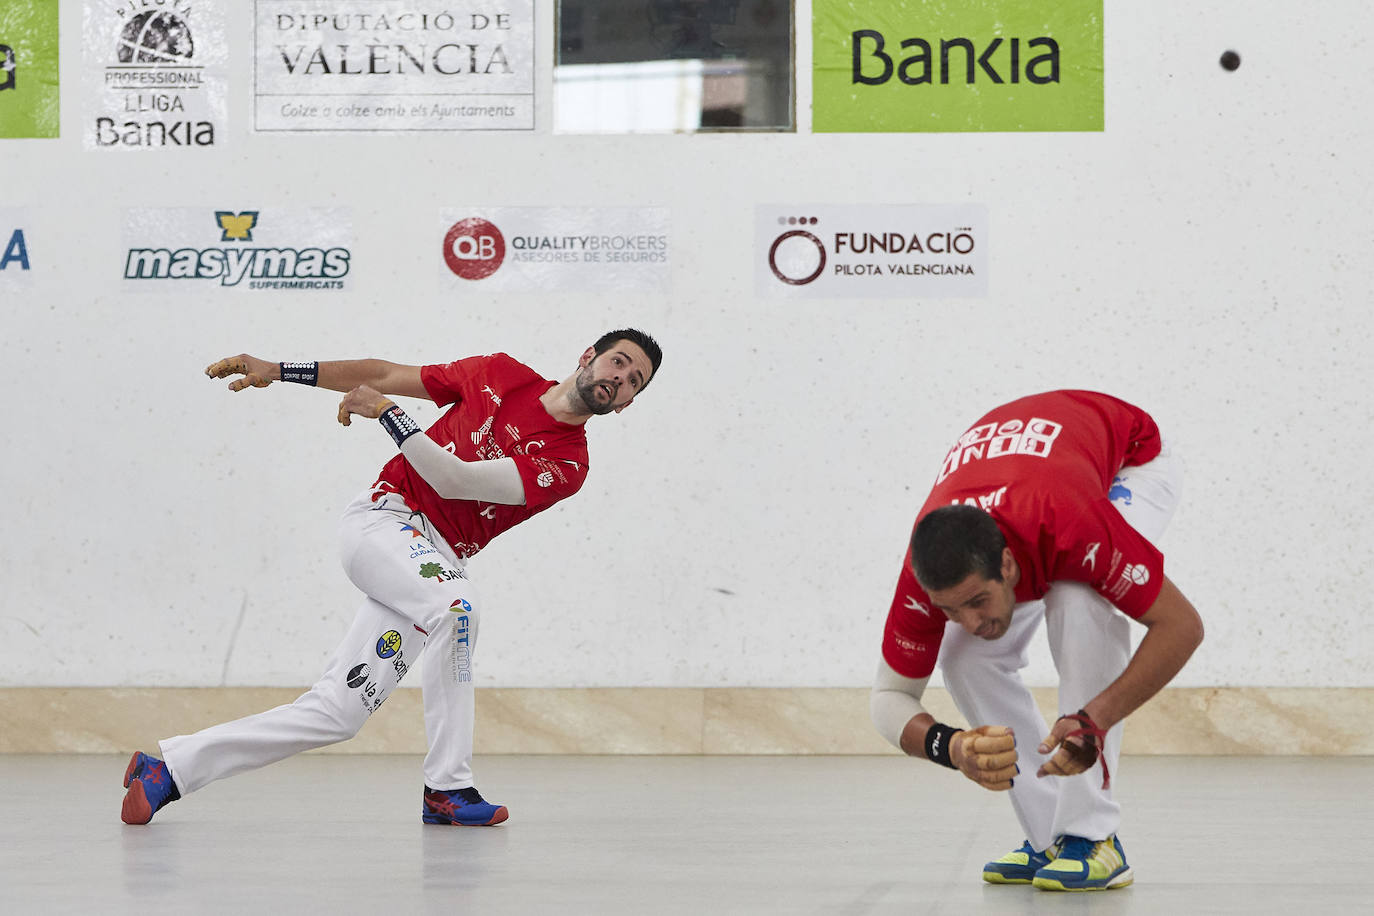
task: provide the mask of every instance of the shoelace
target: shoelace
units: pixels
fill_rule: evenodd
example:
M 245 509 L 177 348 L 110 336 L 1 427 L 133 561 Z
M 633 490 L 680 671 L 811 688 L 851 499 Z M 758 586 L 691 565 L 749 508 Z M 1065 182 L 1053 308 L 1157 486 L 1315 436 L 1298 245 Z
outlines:
M 1073 860 L 1085 860 L 1092 856 L 1096 843 L 1083 837 L 1071 836 L 1065 836 L 1062 840 L 1061 850 L 1056 858 L 1061 858 Z

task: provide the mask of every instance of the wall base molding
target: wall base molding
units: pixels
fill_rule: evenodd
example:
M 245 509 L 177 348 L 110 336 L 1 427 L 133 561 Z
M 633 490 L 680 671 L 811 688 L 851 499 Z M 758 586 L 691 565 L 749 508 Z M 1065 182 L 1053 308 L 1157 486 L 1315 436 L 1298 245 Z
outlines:
M 487 688 L 477 690 L 476 748 L 479 754 L 831 755 L 897 754 L 871 729 L 866 688 Z M 1234 688 L 1168 688 L 1128 720 L 1122 753 L 1185 755 L 1374 755 L 1374 731 L 1363 724 L 1374 720 L 1374 688 Z M 121 753 L 140 748 L 155 753 L 157 741 L 294 701 L 300 688 L 0 688 L 0 753 Z M 318 752 L 365 754 L 424 754 L 425 746 L 419 689 L 403 688 L 395 692 L 355 738 Z M 963 724 L 944 689 L 930 688 L 924 701 L 935 716 L 952 724 Z M 1054 715 L 1055 689 L 1032 690 L 1047 719 Z

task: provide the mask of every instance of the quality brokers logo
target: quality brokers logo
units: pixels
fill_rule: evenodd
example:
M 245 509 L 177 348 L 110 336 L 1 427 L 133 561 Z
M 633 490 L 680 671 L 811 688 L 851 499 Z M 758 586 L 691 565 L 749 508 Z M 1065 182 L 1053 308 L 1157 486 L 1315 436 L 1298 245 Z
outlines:
M 805 229 L 792 228 L 782 232 L 772 243 L 768 252 L 768 263 L 775 277 L 782 282 L 797 286 L 809 284 L 822 275 L 827 262 L 827 254 L 823 243 L 815 234 Z M 791 226 L 804 225 L 814 226 L 820 221 L 816 216 L 804 217 L 778 217 L 778 224 Z
M 252 247 L 241 244 L 253 242 L 253 230 L 259 225 L 260 211 L 214 211 L 215 226 L 219 231 L 219 242 L 230 243 L 224 246 L 130 247 L 127 252 L 124 279 L 144 281 L 187 280 L 218 281 L 221 287 L 246 287 L 252 289 L 342 289 L 350 267 L 351 251 L 344 247 Z
M 503 263 L 506 253 L 505 239 L 499 229 L 492 223 L 480 217 L 470 217 L 455 223 L 445 235 L 443 250 L 445 262 L 452 273 L 465 280 L 481 280 L 493 274 Z

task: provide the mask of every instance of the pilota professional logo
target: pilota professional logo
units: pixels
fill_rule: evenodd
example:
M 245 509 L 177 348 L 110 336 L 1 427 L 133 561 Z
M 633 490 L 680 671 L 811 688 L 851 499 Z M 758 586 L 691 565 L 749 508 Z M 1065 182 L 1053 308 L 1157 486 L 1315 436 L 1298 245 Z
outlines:
M 224 88 L 227 54 L 220 4 L 189 0 L 87 0 L 85 35 L 88 52 L 99 64 L 100 86 L 93 95 L 94 131 L 86 138 L 88 148 L 124 148 L 202 147 L 214 145 L 225 120 Z
M 499 269 L 506 256 L 506 245 L 504 237 L 496 225 L 478 216 L 457 221 L 445 234 L 443 255 L 446 263 L 453 274 L 467 280 L 478 280 L 486 278 Z
M 1102 0 L 1062 0 L 1050 5 L 1038 0 L 991 0 L 970 4 L 895 4 L 885 0 L 813 0 L 813 64 L 814 130 L 825 131 L 1102 131 L 1104 124 Z
M 791 285 L 806 285 L 816 280 L 824 270 L 827 259 L 824 243 L 814 234 L 806 229 L 787 229 L 776 238 L 770 247 L 768 255 L 769 266 L 778 279 Z M 817 217 L 779 217 L 779 224 L 794 225 L 798 224 L 814 226 L 819 221 Z M 787 249 L 780 258 L 779 251 L 785 244 Z

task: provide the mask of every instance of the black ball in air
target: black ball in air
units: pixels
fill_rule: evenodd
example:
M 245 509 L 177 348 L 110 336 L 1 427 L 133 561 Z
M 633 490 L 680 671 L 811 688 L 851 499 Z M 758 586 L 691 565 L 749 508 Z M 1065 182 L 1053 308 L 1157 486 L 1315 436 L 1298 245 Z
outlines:
M 1230 50 L 1226 50 L 1220 57 L 1220 64 L 1226 71 L 1234 71 L 1240 66 L 1241 60 L 1240 56 L 1237 52 Z

